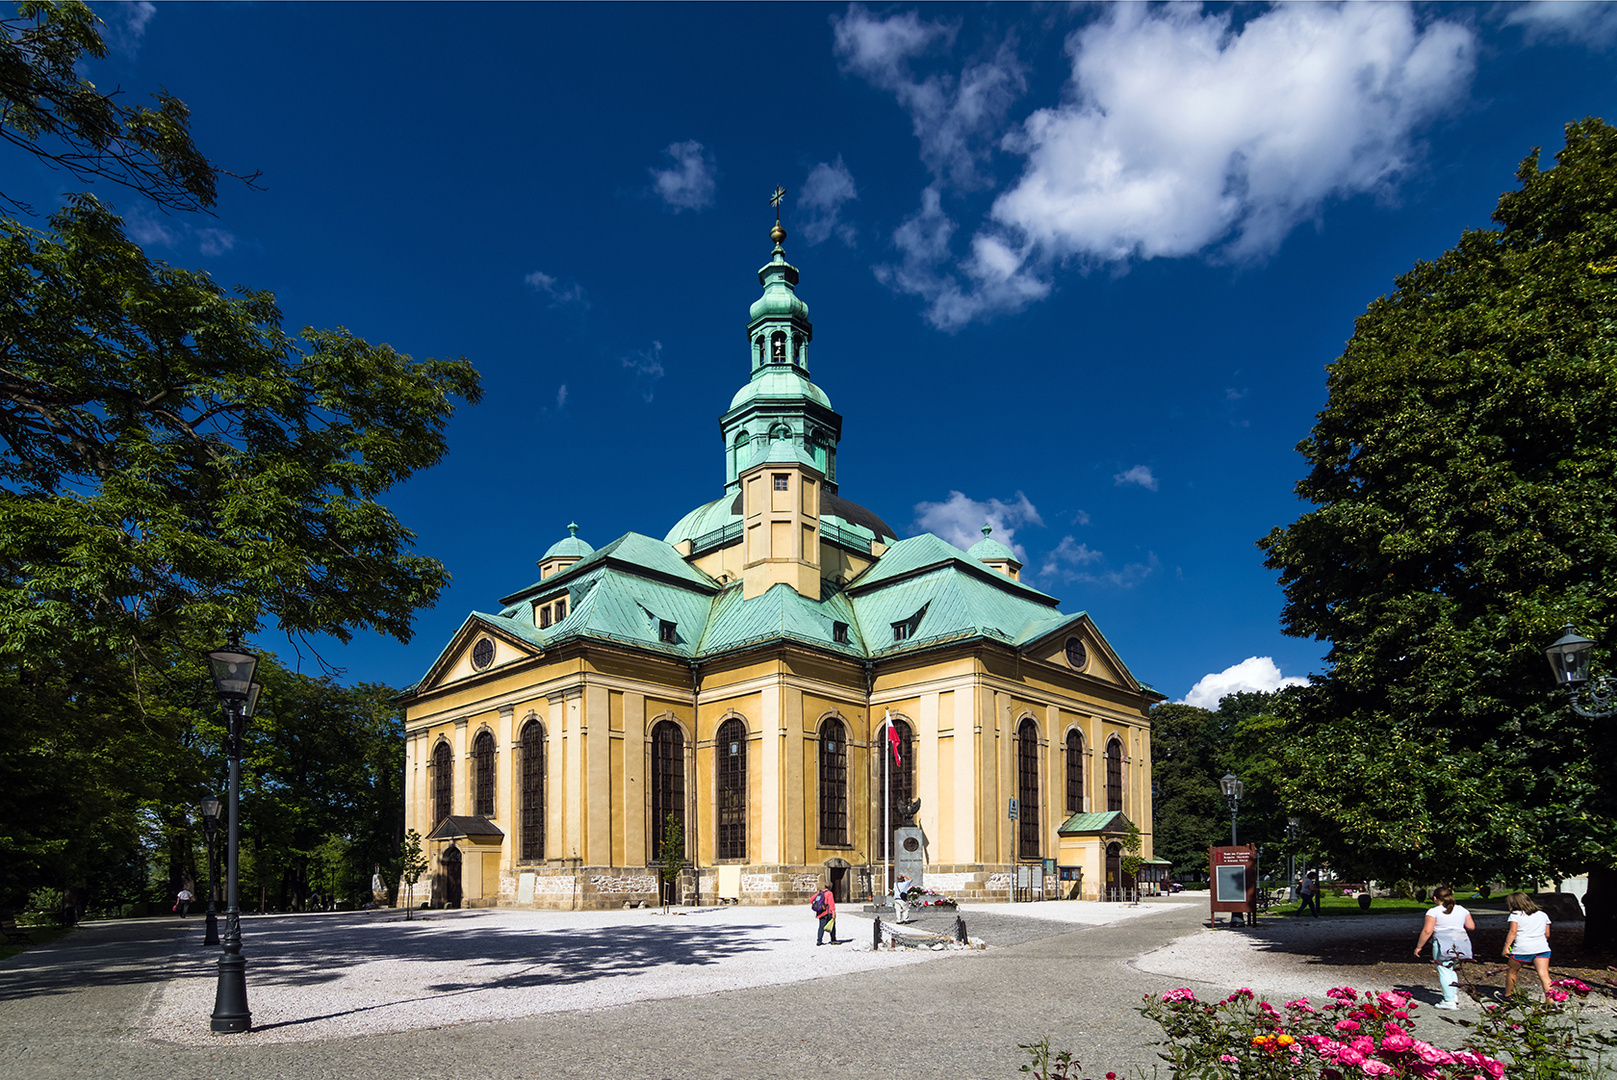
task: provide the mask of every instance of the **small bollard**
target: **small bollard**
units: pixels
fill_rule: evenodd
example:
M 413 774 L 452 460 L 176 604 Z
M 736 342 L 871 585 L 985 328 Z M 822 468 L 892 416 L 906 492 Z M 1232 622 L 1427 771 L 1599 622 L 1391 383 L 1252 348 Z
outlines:
M 964 945 L 968 943 L 967 929 L 963 917 L 957 914 L 955 922 L 955 934 L 957 942 Z
M 873 950 L 879 950 L 881 943 L 881 937 L 882 925 L 880 917 L 875 917 L 873 924 L 873 937 L 872 944 Z

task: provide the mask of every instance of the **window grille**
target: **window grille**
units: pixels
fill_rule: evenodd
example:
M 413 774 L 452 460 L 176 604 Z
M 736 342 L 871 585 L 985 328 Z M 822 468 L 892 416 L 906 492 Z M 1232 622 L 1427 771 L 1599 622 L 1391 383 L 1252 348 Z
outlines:
M 721 725 L 716 742 L 717 766 L 718 820 L 716 840 L 716 858 L 721 859 L 745 859 L 747 850 L 746 826 L 747 822 L 747 729 L 739 719 L 733 718 Z
M 521 857 L 525 860 L 542 860 L 545 856 L 545 749 L 543 724 L 535 720 L 528 723 L 522 730 L 521 741 L 522 795 L 520 826 L 521 830 Z
M 1106 790 L 1108 811 L 1123 811 L 1123 774 L 1122 747 L 1120 742 L 1114 738 L 1108 743 L 1106 755 Z
M 451 751 L 447 742 L 440 741 L 434 748 L 432 762 L 435 818 L 433 824 L 434 828 L 452 813 L 453 769 Z
M 773 489 L 776 491 L 785 491 L 789 490 L 789 474 L 773 474 Z
M 495 811 L 495 743 L 492 733 L 486 730 L 479 733 L 473 744 L 474 775 L 475 779 L 473 814 L 492 816 Z
M 538 624 L 540 628 L 548 628 L 551 624 L 551 606 L 545 605 L 539 609 L 539 620 Z
M 847 751 L 844 725 L 836 719 L 828 719 L 822 725 L 820 731 L 820 842 L 822 846 L 845 846 L 848 842 L 847 820 L 848 816 Z
M 561 599 L 555 603 L 555 616 L 557 623 L 566 618 L 567 612 L 567 603 L 566 599 Z
M 1019 853 L 1021 858 L 1038 858 L 1041 854 L 1039 809 L 1038 756 L 1038 729 L 1032 720 L 1024 720 L 1018 730 Z
M 907 621 L 902 622 L 897 622 L 892 624 L 893 640 L 896 642 L 907 640 L 910 636 L 911 630 L 911 624 Z
M 654 726 L 652 736 L 651 791 L 652 856 L 655 861 L 661 857 L 661 843 L 668 817 L 672 815 L 684 830 L 686 820 L 685 807 L 685 769 L 684 734 L 678 724 L 665 719 Z
M 1069 731 L 1066 740 L 1066 809 L 1069 814 L 1081 812 L 1083 808 L 1083 776 L 1082 739 L 1077 731 Z

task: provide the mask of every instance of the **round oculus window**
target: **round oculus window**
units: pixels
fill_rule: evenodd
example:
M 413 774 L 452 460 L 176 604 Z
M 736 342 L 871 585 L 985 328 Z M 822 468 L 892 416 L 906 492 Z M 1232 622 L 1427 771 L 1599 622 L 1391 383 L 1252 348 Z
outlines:
M 1087 665 L 1087 651 L 1082 641 L 1076 637 L 1069 637 L 1065 644 L 1065 656 L 1068 662 L 1074 669 L 1081 670 Z
M 494 657 L 494 644 L 490 638 L 484 638 L 478 640 L 474 645 L 472 652 L 472 665 L 478 670 L 486 669 L 492 664 Z

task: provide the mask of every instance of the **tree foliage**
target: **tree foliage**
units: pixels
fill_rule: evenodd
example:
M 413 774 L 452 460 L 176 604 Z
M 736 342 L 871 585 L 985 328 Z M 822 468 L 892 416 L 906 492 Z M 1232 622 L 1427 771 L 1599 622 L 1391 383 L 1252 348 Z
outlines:
M 1386 879 L 1499 876 L 1524 882 L 1617 865 L 1617 831 L 1603 775 L 1611 766 L 1603 735 L 1550 691 L 1542 651 L 1569 619 L 1609 650 L 1617 624 L 1617 190 L 1617 131 L 1596 118 L 1570 124 L 1555 167 L 1541 170 L 1536 150 L 1520 165 L 1519 188 L 1500 197 L 1492 228 L 1467 231 L 1455 247 L 1399 278 L 1394 292 L 1371 303 L 1328 376 L 1329 400 L 1301 449 L 1311 468 L 1296 490 L 1316 508 L 1260 541 L 1285 590 L 1285 631 L 1330 642 L 1327 673 L 1295 698 L 1296 719 L 1287 726 L 1286 793 L 1337 862 Z
M 215 205 L 215 175 L 230 175 L 210 163 L 195 147 L 189 134 L 189 111 L 184 103 L 163 89 L 154 95 L 155 107 L 123 105 L 116 90 L 106 94 L 78 72 L 86 58 L 102 59 L 107 53 L 98 18 L 85 3 L 22 2 L 17 5 L 17 17 L 0 20 L 0 138 L 69 173 L 77 183 L 104 179 L 134 190 L 165 207 L 180 210 L 204 210 Z M 0 193 L 0 198 L 20 207 L 14 198 Z

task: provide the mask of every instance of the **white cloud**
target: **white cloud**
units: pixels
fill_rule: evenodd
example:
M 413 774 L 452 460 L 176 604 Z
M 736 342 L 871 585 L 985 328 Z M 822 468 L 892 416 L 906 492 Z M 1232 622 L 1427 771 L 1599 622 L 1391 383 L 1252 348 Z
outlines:
M 179 244 L 180 235 L 167 223 L 137 208 L 124 215 L 128 237 L 142 247 L 157 246 L 172 248 Z
M 1510 10 L 1505 19 L 1506 24 L 1523 27 L 1526 42 L 1535 44 L 1541 41 L 1563 41 L 1600 48 L 1610 45 L 1617 40 L 1617 5 L 1607 0 L 1541 0 L 1520 5 Z
M 665 369 L 660 359 L 662 347 L 659 341 L 653 341 L 649 349 L 638 351 L 621 359 L 621 366 L 633 372 L 633 383 L 637 391 L 648 404 L 653 400 L 656 386 L 665 373 Z
M 959 491 L 951 491 L 946 502 L 920 502 L 915 507 L 915 525 L 921 531 L 932 533 L 958 548 L 967 550 L 983 538 L 981 530 L 985 524 L 992 526 L 993 538 L 1011 548 L 1021 562 L 1027 563 L 1026 550 L 1014 541 L 1016 528 L 1026 525 L 1043 526 L 1043 522 L 1036 509 L 1022 492 L 1018 491 L 1009 503 L 992 497 L 985 502 L 975 501 Z
M 677 213 L 686 209 L 699 211 L 713 204 L 716 187 L 716 161 L 700 142 L 690 140 L 671 144 L 664 153 L 674 161 L 673 166 L 663 169 L 653 168 L 647 169 L 653 179 L 653 191 Z
M 799 202 L 805 212 L 803 227 L 804 238 L 810 246 L 817 245 L 835 234 L 845 245 L 852 246 L 856 238 L 855 227 L 840 220 L 842 205 L 859 197 L 855 183 L 840 154 L 834 163 L 821 162 L 815 165 L 803 183 Z
M 1040 577 L 1047 580 L 1073 581 L 1085 573 L 1082 568 L 1104 561 L 1103 553 L 1075 540 L 1074 536 L 1066 535 L 1060 542 L 1057 547 L 1048 554 L 1039 572 Z
M 196 230 L 200 253 L 206 256 L 218 256 L 233 249 L 235 245 L 235 236 L 227 231 L 215 228 L 203 228 Z
M 967 104 L 968 74 L 919 76 L 912 70 L 924 55 L 953 40 L 954 31 L 908 13 L 877 19 L 855 4 L 837 24 L 837 54 L 847 68 L 892 93 L 914 121 L 925 163 L 934 175 L 918 212 L 893 236 L 904 262 L 877 270 L 881 281 L 928 302 L 927 319 L 942 329 L 1022 308 L 1049 295 L 1057 268 L 1125 267 L 1135 259 L 1198 257 L 1237 264 L 1265 259 L 1300 224 L 1318 220 L 1327 201 L 1367 195 L 1388 199 L 1419 157 L 1416 132 L 1467 90 L 1478 44 L 1471 29 L 1441 18 L 1420 26 L 1408 4 L 1281 5 L 1235 24 L 1232 12 L 1175 5 L 1112 5 L 1066 41 L 1073 72 L 1060 104 L 1041 108 L 999 139 L 1000 148 L 1024 158 L 1021 176 L 995 199 L 987 221 L 972 227 L 968 252 L 957 256 L 949 243 L 957 226 L 935 198 L 943 181 L 967 187 L 992 149 L 986 133 L 995 131 L 1026 80 L 1005 46 L 987 66 L 1001 73 Z
M 1150 467 L 1142 464 L 1134 466 L 1121 473 L 1114 474 L 1114 483 L 1118 486 L 1136 485 L 1154 492 L 1159 489 L 1159 480 L 1154 476 Z
M 568 399 L 568 386 L 564 383 L 559 386 L 556 397 L 556 411 L 559 412 L 564 408 Z
M 142 44 L 147 25 L 156 13 L 156 5 L 148 0 L 136 0 L 136 2 L 97 6 L 96 13 L 105 19 L 105 38 L 118 51 L 130 57 L 135 55 Z
M 538 294 L 548 297 L 551 307 L 568 307 L 587 308 L 589 304 L 584 290 L 581 285 L 574 283 L 564 285 L 557 278 L 537 270 L 523 277 L 524 282 Z
M 1271 657 L 1253 656 L 1220 672 L 1208 674 L 1198 681 L 1179 703 L 1215 710 L 1221 699 L 1230 694 L 1248 691 L 1272 692 L 1283 687 L 1295 685 L 1306 685 L 1309 680 L 1299 677 L 1283 677 L 1280 670 Z
M 978 168 L 989 156 L 1007 111 L 1026 88 L 1025 72 L 1009 42 L 998 47 L 990 57 L 965 65 L 958 74 L 947 72 L 917 77 L 911 62 L 953 41 L 958 28 L 921 19 L 914 10 L 880 18 L 858 4 L 852 4 L 843 16 L 833 18 L 835 52 L 844 69 L 895 95 L 900 105 L 909 113 L 923 160 L 938 181 L 973 189 L 992 183 Z
M 160 247 L 176 249 L 194 242 L 202 256 L 215 257 L 233 250 L 237 238 L 228 231 L 214 227 L 197 228 L 186 222 L 163 218 L 134 206 L 124 216 L 126 232 L 130 239 L 143 247 Z

